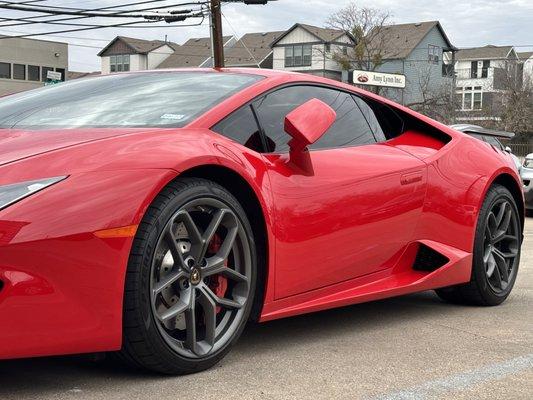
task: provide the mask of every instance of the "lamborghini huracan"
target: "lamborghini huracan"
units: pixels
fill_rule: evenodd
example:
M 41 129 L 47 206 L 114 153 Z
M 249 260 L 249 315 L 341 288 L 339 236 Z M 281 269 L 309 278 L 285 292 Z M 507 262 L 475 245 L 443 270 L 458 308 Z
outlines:
M 79 353 L 110 352 L 135 365 L 166 374 L 187 374 L 212 367 L 232 348 L 249 320 L 264 321 L 426 290 L 435 290 L 444 301 L 489 306 L 501 304 L 510 294 L 518 272 L 524 217 L 524 201 L 520 177 L 505 152 L 378 96 L 353 86 L 310 75 L 257 69 L 189 69 L 121 73 L 67 82 L 1 98 L 0 108 L 0 359 Z

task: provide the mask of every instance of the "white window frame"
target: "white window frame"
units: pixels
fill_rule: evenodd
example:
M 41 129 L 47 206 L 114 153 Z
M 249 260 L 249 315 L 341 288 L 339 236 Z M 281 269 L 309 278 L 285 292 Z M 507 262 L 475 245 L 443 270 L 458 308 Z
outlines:
M 110 72 L 125 72 L 130 71 L 130 55 L 128 54 L 118 54 L 114 55 L 110 55 Z
M 483 106 L 483 88 L 480 86 L 471 86 L 467 87 L 457 88 L 459 89 L 455 92 L 460 95 L 461 101 L 461 111 L 477 111 L 482 110 Z M 476 107 L 476 102 L 478 104 Z
M 313 48 L 311 44 L 297 44 L 285 46 L 285 52 L 284 65 L 286 68 L 301 67 L 306 67 L 312 65 L 312 56 Z M 297 56 L 299 60 L 297 63 Z
M 428 61 L 429 63 L 438 64 L 440 60 L 440 47 L 438 46 L 433 45 L 429 44 L 428 47 Z

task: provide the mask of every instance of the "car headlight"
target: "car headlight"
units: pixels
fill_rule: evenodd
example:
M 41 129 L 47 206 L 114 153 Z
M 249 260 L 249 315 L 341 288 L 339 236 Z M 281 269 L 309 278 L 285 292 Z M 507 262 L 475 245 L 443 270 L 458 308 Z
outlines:
M 0 210 L 22 199 L 65 179 L 67 178 L 65 176 L 56 177 L 36 180 L 2 186 L 0 186 Z
M 523 167 L 528 168 L 532 168 L 533 170 L 533 159 L 525 159 L 524 164 L 523 162 Z

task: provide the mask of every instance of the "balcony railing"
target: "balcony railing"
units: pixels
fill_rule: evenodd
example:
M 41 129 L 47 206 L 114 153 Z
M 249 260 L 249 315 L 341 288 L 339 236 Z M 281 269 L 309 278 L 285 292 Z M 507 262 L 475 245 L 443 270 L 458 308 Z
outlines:
M 470 68 L 466 69 L 456 69 L 456 73 L 457 79 L 485 79 L 489 77 L 489 70 L 494 68 L 489 68 L 473 69 Z

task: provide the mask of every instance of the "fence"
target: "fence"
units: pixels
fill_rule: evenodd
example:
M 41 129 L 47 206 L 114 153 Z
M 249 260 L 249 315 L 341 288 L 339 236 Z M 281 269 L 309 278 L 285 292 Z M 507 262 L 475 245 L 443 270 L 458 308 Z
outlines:
M 533 143 L 507 143 L 503 145 L 509 146 L 512 150 L 514 154 L 520 158 L 524 158 L 527 154 L 533 153 Z

